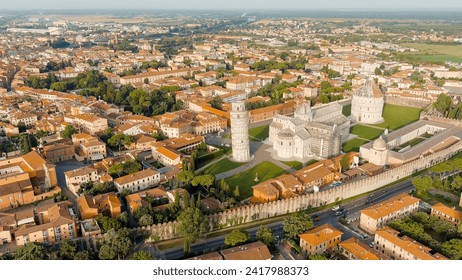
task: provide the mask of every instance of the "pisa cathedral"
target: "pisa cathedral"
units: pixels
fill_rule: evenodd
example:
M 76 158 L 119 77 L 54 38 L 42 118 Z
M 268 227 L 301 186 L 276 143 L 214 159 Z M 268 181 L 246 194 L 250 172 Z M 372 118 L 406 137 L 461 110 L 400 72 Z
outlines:
M 346 140 L 349 135 L 350 120 L 342 114 L 342 106 L 336 102 L 328 105 L 316 108 L 311 108 L 309 102 L 303 104 L 295 110 L 294 117 L 289 117 L 280 115 L 276 115 L 270 125 L 269 134 L 269 141 L 272 146 L 272 157 L 278 160 L 295 160 L 304 162 L 311 158 L 315 158 L 324 159 L 339 155 L 341 151 L 341 143 Z

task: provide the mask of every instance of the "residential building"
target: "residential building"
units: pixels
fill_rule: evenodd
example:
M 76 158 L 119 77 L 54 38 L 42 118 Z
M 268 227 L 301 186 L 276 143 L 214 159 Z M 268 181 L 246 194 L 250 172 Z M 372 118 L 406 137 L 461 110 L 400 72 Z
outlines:
M 303 252 L 309 255 L 322 254 L 328 249 L 336 246 L 340 243 L 341 237 L 343 233 L 334 227 L 329 224 L 324 224 L 299 235 L 300 239 L 300 246 Z
M 372 205 L 362 210 L 360 216 L 360 228 L 371 234 L 375 233 L 379 229 L 385 226 L 393 220 L 405 217 L 417 212 L 420 200 L 405 193 L 403 193 L 388 199 L 380 203 Z
M 127 202 L 128 207 L 131 213 L 133 213 L 137 208 L 142 207 L 149 207 L 151 201 L 160 200 L 164 198 L 167 198 L 167 193 L 163 187 L 159 187 L 157 188 L 151 189 L 131 194 L 127 195 L 125 198 Z
M 73 170 L 65 172 L 64 172 L 66 183 L 67 188 L 73 192 L 75 194 L 77 194 L 82 184 L 90 182 L 95 182 L 99 180 L 100 178 L 99 174 L 97 169 L 90 166 L 85 166 L 78 169 Z
M 83 195 L 77 198 L 77 203 L 81 220 L 85 220 L 94 218 L 100 214 L 108 214 L 112 217 L 116 217 L 121 214 L 121 208 L 122 204 L 115 193 L 111 191 L 111 193 L 102 194 L 94 196 L 88 195 Z
M 67 202 L 63 202 L 35 208 L 35 213 L 38 223 L 33 226 L 18 228 L 14 233 L 16 243 L 19 247 L 30 242 L 48 243 L 52 244 L 58 242 L 60 242 L 65 239 L 73 239 L 77 237 L 77 233 L 75 223 L 75 217 L 71 208 L 73 203 Z
M 103 160 L 106 156 L 106 144 L 97 138 L 85 133 L 80 133 L 72 135 L 72 140 L 75 146 L 75 158 L 80 161 L 87 160 Z
M 438 253 L 434 254 L 431 251 L 431 249 L 412 239 L 406 236 L 404 236 L 397 231 L 388 227 L 385 227 L 376 231 L 374 241 L 374 246 L 376 250 L 393 260 L 447 260 L 447 258 L 442 255 Z
M 353 237 L 349 239 L 342 242 L 338 244 L 339 252 L 349 260 L 387 260 L 388 258 L 373 248 L 371 248 L 367 245 L 357 239 L 357 238 Z
M 181 154 L 172 149 L 162 146 L 158 146 L 160 147 L 153 146 L 152 149 L 152 154 L 154 159 L 165 166 L 174 166 L 181 167 Z
M 70 116 L 66 116 L 64 117 L 64 121 L 68 122 L 78 126 L 82 128 L 83 131 L 92 135 L 95 135 L 102 132 L 108 128 L 108 123 L 107 119 L 103 118 L 100 117 L 94 114 L 78 114 L 80 115 Z
M 132 192 L 135 192 L 146 189 L 156 186 L 160 183 L 161 179 L 160 173 L 154 169 L 146 169 L 141 171 L 118 178 L 114 180 L 114 184 L 118 191 L 121 192 L 124 190 L 128 190 Z
M 75 154 L 75 148 L 73 144 L 63 143 L 53 143 L 55 144 L 44 146 L 43 149 L 43 153 L 47 161 L 50 162 L 54 163 L 69 160 L 74 158 Z
M 33 126 L 37 121 L 38 120 L 37 115 L 29 113 L 21 112 L 16 112 L 11 115 L 11 124 L 17 126 L 21 123 L 28 127 Z
M 462 212 L 457 210 L 453 208 L 448 207 L 441 203 L 440 203 L 433 205 L 431 208 L 431 215 L 432 217 L 436 217 L 439 219 L 444 220 L 453 224 L 457 226 L 462 220 Z
M 224 260 L 271 260 L 272 256 L 267 246 L 260 241 L 255 242 L 239 246 L 219 251 L 222 255 Z

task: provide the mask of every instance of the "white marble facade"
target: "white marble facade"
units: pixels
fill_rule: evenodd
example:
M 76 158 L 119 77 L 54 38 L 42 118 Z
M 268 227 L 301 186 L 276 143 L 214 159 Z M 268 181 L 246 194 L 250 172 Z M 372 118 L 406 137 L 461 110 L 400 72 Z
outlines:
M 384 99 L 382 93 L 378 87 L 375 83 L 373 79 L 368 78 L 366 84 L 362 87 L 353 95 L 352 100 L 351 115 L 357 123 L 374 124 L 383 122 L 382 113 L 383 115 Z

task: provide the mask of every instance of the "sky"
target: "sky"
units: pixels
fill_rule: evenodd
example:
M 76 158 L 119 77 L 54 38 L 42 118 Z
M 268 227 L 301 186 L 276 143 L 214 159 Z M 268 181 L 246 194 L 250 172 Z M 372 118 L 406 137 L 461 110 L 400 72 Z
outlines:
M 443 10 L 462 9 L 462 0 L 351 0 L 329 0 L 325 1 L 315 0 L 72 0 L 0 0 L 0 9 L 109 9 L 203 9 L 222 9 L 245 10 L 314 10 L 318 9 L 351 10 L 369 10 L 388 9 L 399 10 L 403 9 L 412 10 L 428 9 Z

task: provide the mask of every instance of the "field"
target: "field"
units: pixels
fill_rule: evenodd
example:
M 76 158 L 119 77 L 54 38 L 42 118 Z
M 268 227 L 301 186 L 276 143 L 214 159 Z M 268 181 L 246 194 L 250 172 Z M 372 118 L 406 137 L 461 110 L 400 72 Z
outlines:
M 343 106 L 342 113 L 343 115 L 347 116 L 347 117 L 351 115 L 351 104 L 350 104 Z
M 281 162 L 291 167 L 296 170 L 298 170 L 302 168 L 303 166 L 304 165 L 300 162 L 296 161 L 292 161 L 288 162 Z
M 368 143 L 368 141 L 356 138 L 355 138 L 348 141 L 343 144 L 342 149 L 345 153 L 352 152 L 352 151 L 359 152 L 359 147 L 366 143 Z
M 358 124 L 352 127 L 350 133 L 356 135 L 361 138 L 372 140 L 377 138 L 383 133 L 383 129 L 374 128 Z
M 420 53 L 410 53 L 407 55 L 413 56 L 422 60 L 426 62 L 437 63 L 444 63 L 447 61 L 462 62 L 462 46 L 458 45 L 431 44 L 415 43 L 409 43 L 407 44 L 403 44 L 403 46 L 417 49 Z
M 277 166 L 270 162 L 265 161 L 259 164 L 248 170 L 225 179 L 226 182 L 234 189 L 235 186 L 239 186 L 240 190 L 240 200 L 245 199 L 252 196 L 252 186 L 265 181 L 276 177 L 285 173 L 283 169 Z M 258 177 L 258 182 L 254 182 L 257 175 Z
M 244 164 L 242 163 L 233 162 L 226 158 L 223 158 L 223 159 L 211 165 L 202 171 L 206 174 L 209 174 L 216 175 L 239 167 Z
M 420 114 L 421 109 L 401 106 L 389 104 L 385 104 L 383 114 L 384 122 L 379 124 L 373 125 L 381 128 L 385 128 L 395 130 L 409 124 L 419 120 Z
M 252 140 L 258 140 L 262 141 L 267 138 L 269 137 L 269 125 L 265 125 L 267 126 L 256 127 L 256 128 L 249 129 L 249 139 Z

